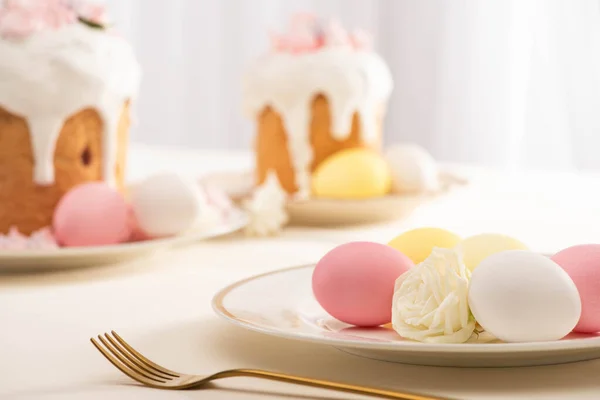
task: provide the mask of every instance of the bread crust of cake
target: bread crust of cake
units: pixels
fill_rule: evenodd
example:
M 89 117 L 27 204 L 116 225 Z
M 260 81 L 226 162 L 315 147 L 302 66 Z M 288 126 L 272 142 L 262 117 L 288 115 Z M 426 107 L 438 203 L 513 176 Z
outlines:
M 47 185 L 36 184 L 33 178 L 35 159 L 33 155 L 31 137 L 26 120 L 0 107 L 0 233 L 7 233 L 11 226 L 16 226 L 23 234 L 29 234 L 38 229 L 51 225 L 54 209 L 62 196 L 73 187 L 84 182 L 104 180 L 103 171 L 103 123 L 97 111 L 91 108 L 84 109 L 69 117 L 65 122 L 56 143 L 53 162 L 55 171 L 55 178 L 53 184 Z M 124 190 L 124 180 L 130 121 L 129 102 L 123 106 L 119 121 L 117 136 L 116 165 L 114 171 L 116 184 L 120 190 Z
M 288 143 L 289 136 L 286 132 L 281 116 L 272 107 L 266 107 L 258 118 L 257 134 L 255 143 L 256 167 L 256 180 L 259 185 L 265 181 L 270 170 L 276 171 L 281 185 L 286 192 L 293 194 L 298 190 L 295 171 L 291 159 Z M 382 133 L 381 112 L 378 119 L 376 139 L 370 142 L 366 142 L 360 132 L 360 125 L 358 112 L 353 114 L 351 131 L 346 139 L 340 140 L 335 139 L 331 133 L 331 116 L 327 98 L 323 95 L 317 95 L 312 103 L 311 109 L 312 115 L 310 126 L 310 142 L 313 154 L 313 159 L 310 166 L 311 173 L 328 157 L 341 150 L 362 147 L 367 147 L 380 150 Z
M 296 173 L 292 162 L 288 144 L 289 136 L 285 129 L 281 115 L 271 107 L 267 107 L 258 115 L 257 124 L 257 134 L 255 144 L 256 182 L 260 185 L 265 181 L 270 170 L 275 170 L 283 189 L 290 194 L 297 192 Z M 311 106 L 310 141 L 313 157 L 310 166 L 311 174 L 320 163 L 333 154 L 341 150 L 352 148 L 369 147 L 377 150 L 381 149 L 383 105 L 378 113 L 375 139 L 367 143 L 360 131 L 361 127 L 358 112 L 353 114 L 350 134 L 344 140 L 336 140 L 331 132 L 331 113 L 327 98 L 322 94 L 315 96 Z

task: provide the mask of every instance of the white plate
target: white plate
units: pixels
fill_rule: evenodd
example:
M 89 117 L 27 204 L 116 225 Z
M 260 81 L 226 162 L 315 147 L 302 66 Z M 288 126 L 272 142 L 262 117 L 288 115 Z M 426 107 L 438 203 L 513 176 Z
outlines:
M 320 226 L 354 224 L 374 223 L 388 221 L 406 217 L 418 207 L 446 193 L 455 186 L 467 184 L 466 180 L 446 171 L 442 171 L 440 175 L 441 189 L 435 193 L 405 194 L 393 194 L 375 198 L 360 200 L 350 200 L 315 198 L 289 202 L 287 210 L 290 217 L 290 225 L 303 225 Z M 250 195 L 253 188 L 254 175 L 250 172 L 223 172 L 209 175 L 201 179 L 202 183 L 214 185 L 224 191 L 232 198 L 238 201 Z
M 320 307 L 312 295 L 311 280 L 313 265 L 276 271 L 237 282 L 218 293 L 213 300 L 213 307 L 217 314 L 239 326 L 266 334 L 290 339 L 314 342 L 334 346 L 347 353 L 374 359 L 411 364 L 443 366 L 476 367 L 530 366 L 562 363 L 600 358 L 600 335 L 571 335 L 561 341 L 528 343 L 503 343 L 491 341 L 489 337 L 482 336 L 464 344 L 427 344 L 402 339 L 393 330 L 384 327 L 367 329 L 353 327 L 332 318 Z
M 191 231 L 185 234 L 173 237 L 107 246 L 81 247 L 65 248 L 47 250 L 11 251 L 0 250 L 0 271 L 20 271 L 43 270 L 84 267 L 106 265 L 130 260 L 151 255 L 158 251 L 175 246 L 187 244 L 232 233 L 244 227 L 248 223 L 246 214 L 235 209 L 223 223 L 206 230 Z
M 302 201 L 296 201 L 289 203 L 287 208 L 290 219 L 290 224 L 295 225 L 323 226 L 374 223 L 399 219 L 408 216 L 417 208 L 433 198 L 433 195 L 389 195 L 381 197 L 361 200 L 322 199 L 314 198 Z

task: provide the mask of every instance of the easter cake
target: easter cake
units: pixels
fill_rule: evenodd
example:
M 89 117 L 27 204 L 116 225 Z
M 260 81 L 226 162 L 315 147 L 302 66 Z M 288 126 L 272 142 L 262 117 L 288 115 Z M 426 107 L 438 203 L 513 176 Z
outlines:
M 60 199 L 73 187 L 89 181 L 104 181 L 116 188 L 123 189 L 130 118 L 130 103 L 137 93 L 140 80 L 140 69 L 129 43 L 107 26 L 105 10 L 100 6 L 80 0 L 51 0 L 37 2 L 18 0 L 0 1 L 0 234 L 8 233 L 11 228 L 27 235 L 51 225 L 54 210 Z
M 108 25 L 104 7 L 81 0 L 0 0 L 0 250 L 23 251 L 112 245 L 181 235 L 191 232 L 206 231 L 226 221 L 234 209 L 228 197 L 216 189 L 179 175 L 165 172 L 150 176 L 139 182 L 124 184 L 131 102 L 137 94 L 142 73 L 131 46 Z
M 256 123 L 254 150 L 255 165 L 251 192 L 244 204 L 252 219 L 247 229 L 252 233 L 262 235 L 277 233 L 282 225 L 296 215 L 321 215 L 319 211 L 299 211 L 295 206 L 307 204 L 307 200 L 359 201 L 386 197 L 391 194 L 406 195 L 437 193 L 440 189 L 439 170 L 432 156 L 420 146 L 410 143 L 398 143 L 383 149 L 383 124 L 388 102 L 393 90 L 393 77 L 384 59 L 372 49 L 370 35 L 363 31 L 347 31 L 337 20 L 322 20 L 311 14 L 298 14 L 292 17 L 289 31 L 271 34 L 271 49 L 251 65 L 244 77 L 243 103 L 246 114 Z
M 326 158 L 343 149 L 368 147 L 379 151 L 382 141 L 382 123 L 388 99 L 392 91 L 393 83 L 389 68 L 381 57 L 370 49 L 367 35 L 362 32 L 347 33 L 338 22 L 322 22 L 312 15 L 299 14 L 292 18 L 290 33 L 284 34 L 273 34 L 271 51 L 260 58 L 252 65 L 245 76 L 243 92 L 244 108 L 248 115 L 256 121 L 256 139 L 255 143 L 256 179 L 258 186 L 266 181 L 271 170 L 275 173 L 283 190 L 290 194 L 308 195 L 311 187 L 311 174 Z

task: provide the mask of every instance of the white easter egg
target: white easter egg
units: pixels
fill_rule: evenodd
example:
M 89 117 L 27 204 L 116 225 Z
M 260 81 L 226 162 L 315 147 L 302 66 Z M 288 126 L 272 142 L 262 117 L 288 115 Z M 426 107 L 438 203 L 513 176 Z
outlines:
M 556 263 L 549 258 L 539 254 L 525 250 L 510 250 L 491 255 L 482 261 L 472 273 L 468 296 L 469 306 L 476 320 L 486 331 L 505 342 L 530 342 L 559 340 L 572 331 L 580 318 L 581 310 L 581 302 L 577 288 L 566 272 Z
M 155 237 L 176 235 L 189 229 L 198 223 L 202 212 L 203 206 L 206 202 L 205 197 L 197 183 L 192 180 L 173 173 L 161 173 L 148 178 L 131 187 L 130 192 L 131 205 L 139 226 L 146 234 Z
M 385 152 L 385 158 L 389 165 L 392 173 L 393 187 L 393 191 L 399 193 L 434 191 L 440 190 L 439 173 L 437 164 L 432 156 L 423 148 L 415 144 L 397 144 L 389 147 Z

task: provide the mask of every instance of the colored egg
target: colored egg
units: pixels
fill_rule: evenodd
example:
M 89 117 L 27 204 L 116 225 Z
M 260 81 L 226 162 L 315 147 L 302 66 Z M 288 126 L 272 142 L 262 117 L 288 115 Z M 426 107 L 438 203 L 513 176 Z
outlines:
M 457 245 L 457 249 L 462 253 L 464 263 L 472 272 L 480 263 L 484 259 L 489 256 L 496 253 L 508 250 L 528 250 L 527 246 L 518 240 L 508 236 L 500 234 L 486 233 L 472 236 L 465 239 Z
M 462 240 L 459 236 L 447 230 L 439 228 L 423 227 L 404 232 L 389 242 L 390 246 L 400 251 L 412 260 L 416 264 L 420 263 L 426 259 L 431 253 L 434 247 L 445 248 L 453 248 Z
M 192 228 L 197 225 L 202 213 L 206 200 L 198 184 L 194 181 L 173 173 L 161 173 L 150 177 L 132 186 L 130 190 L 130 198 L 133 211 L 139 227 L 146 235 L 153 237 L 160 237 L 176 235 Z
M 468 299 L 472 314 L 483 329 L 504 342 L 526 342 L 559 340 L 571 332 L 579 320 L 581 313 L 581 301 L 575 284 L 569 276 L 556 262 L 540 254 L 524 250 L 511 250 L 494 254 L 484 259 L 472 273 L 469 289 Z
M 372 242 L 352 242 L 337 247 L 329 252 L 317 263 L 312 276 L 312 287 L 315 297 L 324 310 L 337 319 L 346 323 L 358 326 L 377 326 L 391 322 L 392 302 L 395 280 L 414 265 L 407 257 L 398 251 L 386 245 Z
M 423 148 L 415 144 L 396 144 L 389 147 L 385 152 L 385 158 L 390 166 L 392 175 L 393 187 L 394 191 L 400 193 L 431 191 L 431 192 L 439 190 L 440 184 L 438 167 L 433 157 Z
M 53 216 L 53 229 L 56 239 L 62 246 L 71 247 L 109 245 L 124 242 L 130 237 L 132 229 L 129 218 L 130 210 L 128 205 L 120 193 L 103 182 L 92 182 L 77 186 L 65 194 L 58 203 Z
M 312 176 L 312 192 L 317 197 L 340 199 L 362 199 L 383 196 L 389 193 L 391 189 L 391 175 L 389 167 L 385 160 L 376 152 L 369 149 L 355 148 L 338 152 L 326 159 L 317 167 Z
M 591 333 L 600 331 L 600 244 L 586 244 L 569 247 L 553 255 L 551 259 L 561 266 L 571 278 L 577 287 L 581 298 L 582 306 L 582 311 L 581 316 L 574 330 L 581 333 Z

